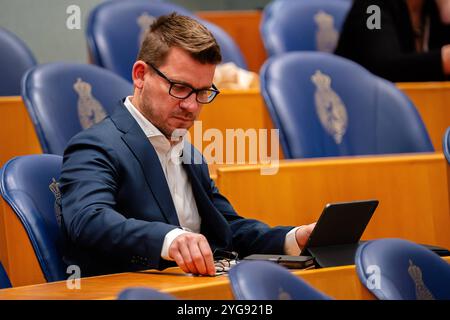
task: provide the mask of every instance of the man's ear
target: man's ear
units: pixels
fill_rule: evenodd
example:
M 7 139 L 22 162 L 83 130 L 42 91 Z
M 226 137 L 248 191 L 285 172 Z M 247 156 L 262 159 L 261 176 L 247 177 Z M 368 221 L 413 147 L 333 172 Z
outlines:
M 134 63 L 132 70 L 132 76 L 134 87 L 138 89 L 142 89 L 144 85 L 144 77 L 148 70 L 148 67 L 146 63 L 141 60 L 139 60 Z

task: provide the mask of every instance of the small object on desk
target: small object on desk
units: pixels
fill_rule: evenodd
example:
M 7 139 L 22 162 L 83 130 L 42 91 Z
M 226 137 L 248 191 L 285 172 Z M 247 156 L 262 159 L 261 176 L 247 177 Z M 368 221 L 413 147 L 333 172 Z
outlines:
M 221 259 L 219 260 L 214 260 L 215 270 L 216 272 L 214 276 L 219 276 L 228 273 L 229 269 L 238 263 L 239 262 L 235 259 Z M 198 276 L 203 276 L 201 275 L 195 275 Z M 210 276 L 208 275 L 207 275 L 205 276 Z
M 220 275 L 223 274 L 228 273 L 229 269 L 238 263 L 236 259 L 221 259 L 223 260 L 218 260 L 214 261 L 216 275 Z
M 282 255 L 260 254 L 253 254 L 244 258 L 243 260 L 257 260 L 270 261 L 281 265 L 287 268 L 292 269 L 305 269 L 314 268 L 315 265 L 313 257 L 309 256 L 300 256 Z

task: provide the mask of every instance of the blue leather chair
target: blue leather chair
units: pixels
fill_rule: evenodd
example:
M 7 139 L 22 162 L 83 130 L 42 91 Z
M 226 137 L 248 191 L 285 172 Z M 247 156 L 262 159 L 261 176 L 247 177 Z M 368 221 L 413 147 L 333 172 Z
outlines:
M 421 245 L 406 240 L 398 239 L 381 239 L 367 242 L 360 245 L 356 253 L 355 259 L 356 269 L 360 280 L 378 299 L 387 300 L 427 300 L 434 299 L 441 300 L 446 300 L 450 299 L 450 265 L 435 253 Z
M 298 0 L 294 1 L 290 0 L 275 0 L 265 7 L 260 27 L 260 31 L 265 48 L 270 56 L 292 51 L 318 51 L 333 52 L 337 44 L 339 33 L 345 20 L 345 18 L 351 7 L 351 1 L 326 0 Z
M 443 151 L 446 158 L 450 165 L 450 127 L 448 127 L 444 135 L 443 142 Z
M 23 41 L 13 34 L 5 29 L 0 27 L 0 85 L 0 96 L 15 96 L 20 95 L 20 91 L 21 79 L 24 73 L 30 68 L 36 65 L 36 61 L 32 53 Z
M 46 153 L 58 154 L 62 155 L 66 145 L 70 138 L 83 129 L 88 127 L 101 120 L 112 111 L 121 99 L 133 93 L 133 87 L 129 82 L 109 71 L 93 65 L 70 63 L 50 63 L 34 67 L 24 75 L 22 87 L 22 96 L 33 123 L 43 150 Z
M 8 276 L 5 270 L 4 269 L 2 264 L 0 262 L 0 289 L 9 288 L 11 287 L 11 284 Z
M 176 300 L 176 298 L 169 294 L 161 292 L 157 290 L 151 288 L 139 287 L 135 287 L 131 288 L 127 288 L 120 292 L 117 299 L 120 300 Z
M 327 300 L 331 298 L 318 291 L 296 276 L 292 275 L 286 268 L 272 262 L 264 261 L 243 261 L 229 269 L 229 277 L 233 294 L 236 299 L 241 300 Z
M 130 81 L 132 80 L 131 71 L 139 50 L 144 31 L 146 31 L 154 18 L 174 12 L 194 18 L 202 22 L 213 33 L 221 48 L 224 62 L 232 61 L 240 67 L 244 68 L 248 67 L 239 48 L 231 37 L 223 30 L 214 24 L 201 20 L 188 10 L 182 7 L 170 3 L 145 0 L 130 0 L 126 1 L 118 0 L 107 1 L 97 6 L 90 14 L 88 19 L 87 34 L 88 46 L 93 63 L 112 71 L 117 74 Z
M 43 154 L 17 157 L 10 160 L 2 167 L 0 174 L 0 192 L 3 198 L 15 213 L 23 225 L 24 229 L 27 233 L 45 278 L 48 282 L 60 280 L 67 278 L 65 265 L 62 259 L 62 241 L 55 208 L 55 198 L 48 186 L 52 183 L 52 178 L 59 179 L 62 162 L 62 156 Z
M 391 83 L 372 74 L 356 63 L 332 54 L 317 52 L 291 52 L 270 58 L 263 66 L 260 73 L 261 90 L 275 127 L 280 129 L 280 143 L 286 158 L 300 158 L 419 152 L 433 152 L 433 147 L 425 127 L 415 107 L 405 95 Z

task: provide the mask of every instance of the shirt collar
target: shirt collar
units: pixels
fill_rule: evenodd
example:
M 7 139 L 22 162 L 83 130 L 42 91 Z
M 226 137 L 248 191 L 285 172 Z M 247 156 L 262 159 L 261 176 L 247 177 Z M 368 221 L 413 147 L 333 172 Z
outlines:
M 149 138 L 153 146 L 159 151 L 166 153 L 170 151 L 172 155 L 181 156 L 183 148 L 185 137 L 183 136 L 180 141 L 179 141 L 172 146 L 167 138 L 162 134 L 160 130 L 156 127 L 132 104 L 131 100 L 131 96 L 127 96 L 124 102 L 125 106 L 133 117 L 137 122 L 140 127 L 144 132 L 147 138 Z

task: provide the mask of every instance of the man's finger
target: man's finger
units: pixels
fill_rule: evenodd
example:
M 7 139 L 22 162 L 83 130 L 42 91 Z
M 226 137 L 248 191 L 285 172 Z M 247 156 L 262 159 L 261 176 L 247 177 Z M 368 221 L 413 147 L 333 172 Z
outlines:
M 191 254 L 187 244 L 184 242 L 180 242 L 179 247 L 180 252 L 183 258 L 185 264 L 191 273 L 198 274 L 198 271 L 195 265 L 191 256 Z
M 178 251 L 176 251 L 173 255 L 172 257 L 180 268 L 186 273 L 188 273 L 190 272 L 186 265 L 185 266 L 184 260 L 180 252 Z
M 211 249 L 208 242 L 204 239 L 200 241 L 199 241 L 198 245 L 204 259 L 207 271 L 207 275 L 208 274 L 212 276 L 215 275 L 215 268 L 213 256 Z
M 207 270 L 202 252 L 200 250 L 197 242 L 193 242 L 188 245 L 193 262 L 199 274 L 206 274 L 206 270 Z

